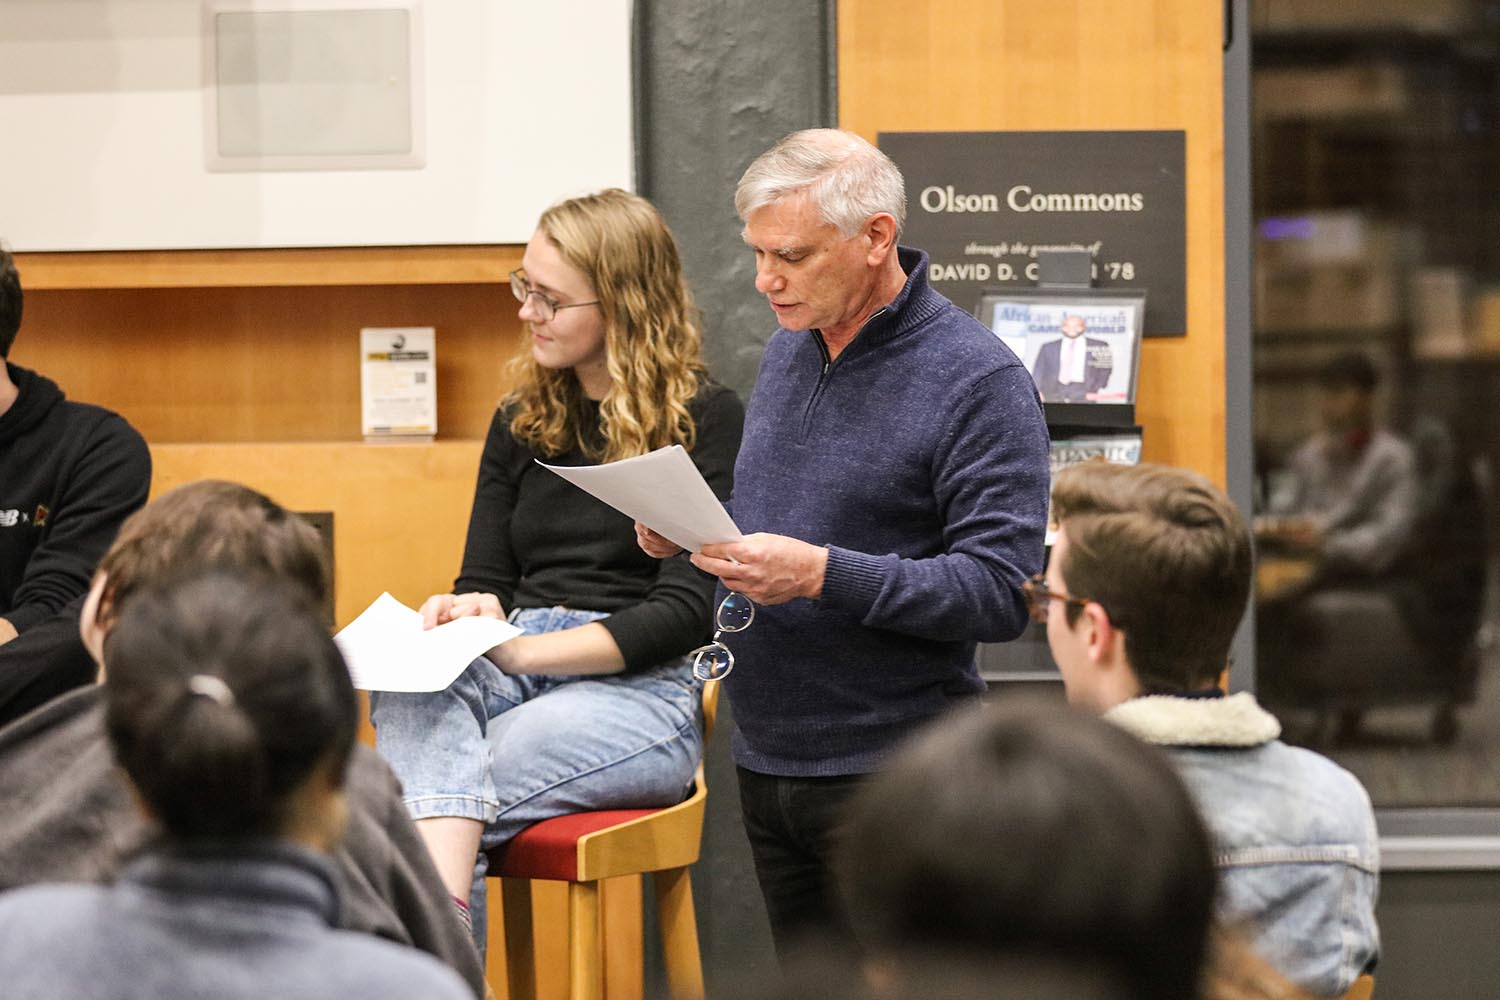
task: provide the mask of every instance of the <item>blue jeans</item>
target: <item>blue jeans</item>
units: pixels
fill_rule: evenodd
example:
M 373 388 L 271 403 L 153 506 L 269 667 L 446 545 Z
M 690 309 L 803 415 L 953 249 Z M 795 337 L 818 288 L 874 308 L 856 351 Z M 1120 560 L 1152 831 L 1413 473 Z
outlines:
M 658 807 L 682 801 L 702 753 L 701 692 L 686 656 L 635 672 L 613 675 L 509 676 L 481 655 L 446 690 L 430 693 L 371 692 L 371 717 L 376 729 L 376 744 L 403 783 L 405 804 L 414 819 L 441 816 L 471 818 L 484 822 L 483 847 L 486 851 L 502 846 L 524 828 L 545 819 L 578 811 Z M 562 608 L 532 608 L 513 611 L 509 619 L 529 632 L 557 631 L 606 617 L 603 613 Z M 483 941 L 485 860 L 480 855 L 471 903 L 477 937 Z

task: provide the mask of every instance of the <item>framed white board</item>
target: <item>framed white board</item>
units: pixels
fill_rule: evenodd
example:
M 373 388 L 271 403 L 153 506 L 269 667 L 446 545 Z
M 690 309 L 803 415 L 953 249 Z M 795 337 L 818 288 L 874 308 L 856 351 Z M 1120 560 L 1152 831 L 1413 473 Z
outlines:
M 544 4 L 491 0 L 7 0 L 0 21 L 0 129 L 7 151 L 0 161 L 0 237 L 17 251 L 522 243 L 542 210 L 557 199 L 609 186 L 634 186 L 629 0 L 564 0 Z M 267 16 L 237 23 L 239 121 L 302 105 L 326 120 L 259 122 L 225 146 L 216 120 L 227 107 L 218 91 L 218 59 L 225 54 L 220 17 Z M 256 49 L 256 32 L 307 31 L 311 34 Z M 250 162 L 240 154 L 260 141 L 265 162 Z M 408 35 L 391 34 L 392 18 L 406 18 Z M 400 68 L 404 41 L 406 78 L 384 86 Z M 409 113 L 403 124 L 389 112 L 404 101 Z

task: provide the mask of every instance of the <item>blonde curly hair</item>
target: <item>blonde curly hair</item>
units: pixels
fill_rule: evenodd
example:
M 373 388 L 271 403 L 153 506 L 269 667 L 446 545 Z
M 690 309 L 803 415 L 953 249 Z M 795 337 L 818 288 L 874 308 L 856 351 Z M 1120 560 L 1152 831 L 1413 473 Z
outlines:
M 585 274 L 595 290 L 604 321 L 606 362 L 612 384 L 600 404 L 602 446 L 579 420 L 583 392 L 571 369 L 544 369 L 527 350 L 510 363 L 518 384 L 503 401 L 512 411 L 510 429 L 516 438 L 545 455 L 559 455 L 577 446 L 592 460 L 606 462 L 639 455 L 674 443 L 692 448 L 696 431 L 688 407 L 706 378 L 698 310 L 682 273 L 679 252 L 671 232 L 655 208 L 643 198 L 618 188 L 559 202 L 541 215 L 537 230 L 552 242 L 567 262 Z

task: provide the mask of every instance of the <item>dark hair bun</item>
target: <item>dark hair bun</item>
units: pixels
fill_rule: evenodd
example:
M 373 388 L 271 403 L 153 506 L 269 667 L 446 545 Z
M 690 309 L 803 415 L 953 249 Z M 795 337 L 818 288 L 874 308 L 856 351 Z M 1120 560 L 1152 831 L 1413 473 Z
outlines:
M 125 602 L 105 643 L 107 725 L 116 756 L 166 831 L 183 840 L 276 834 L 284 824 L 287 799 L 325 758 L 341 769 L 353 744 L 357 709 L 347 669 L 333 641 L 301 595 L 269 580 L 210 574 L 177 580 L 168 587 L 140 591 Z
M 177 698 L 163 691 L 161 725 L 153 727 L 160 738 L 136 743 L 145 758 L 131 773 L 142 793 L 167 828 L 182 837 L 227 836 L 262 826 L 267 797 L 268 760 L 254 722 L 233 702 L 223 703 L 183 686 Z M 180 786 L 191 794 L 173 794 L 172 788 Z

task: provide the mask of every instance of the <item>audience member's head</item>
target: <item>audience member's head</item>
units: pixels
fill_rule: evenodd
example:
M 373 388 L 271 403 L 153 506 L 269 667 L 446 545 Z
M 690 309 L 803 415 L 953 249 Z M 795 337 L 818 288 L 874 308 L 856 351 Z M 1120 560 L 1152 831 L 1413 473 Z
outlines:
M 1062 961 L 1081 971 L 1119 980 L 1129 996 L 1152 1000 L 1195 997 L 1205 955 L 1216 884 L 1208 834 L 1178 776 L 1162 754 L 1104 721 L 1059 705 L 1017 699 L 950 716 L 907 745 L 853 799 L 837 868 L 852 927 L 872 954 L 891 958 L 899 977 L 902 954 L 944 949 L 980 956 Z
M 1364 355 L 1354 351 L 1336 356 L 1324 364 L 1319 371 L 1319 384 L 1328 389 L 1351 388 L 1360 390 L 1367 393 L 1373 392 L 1379 384 L 1379 374 L 1372 362 Z
M 0 246 L 0 359 L 8 357 L 21 324 L 23 309 L 23 294 L 18 272 L 12 255 L 4 246 Z
M 855 236 L 872 216 L 883 214 L 893 218 L 898 235 L 905 222 L 906 200 L 904 181 L 899 169 L 887 155 L 855 133 L 836 129 L 816 128 L 790 133 L 752 162 L 741 177 L 735 195 L 735 208 L 741 220 L 748 222 L 751 215 L 761 208 L 802 195 L 818 211 L 823 222 L 834 226 L 844 238 Z
M 176 577 L 167 586 L 138 589 L 122 601 L 103 645 L 110 675 L 106 690 L 106 725 L 115 754 L 147 808 L 168 835 L 183 841 L 281 835 L 326 850 L 334 844 L 343 824 L 342 786 L 357 727 L 357 703 L 346 664 L 304 592 L 264 576 L 218 573 Z
M 341 659 L 330 680 L 328 627 L 318 613 L 329 587 L 320 538 L 311 526 L 264 495 L 237 483 L 207 480 L 175 487 L 128 518 L 101 561 L 79 621 L 84 642 L 107 676 L 108 725 L 120 759 L 150 809 L 168 832 L 181 837 L 280 832 L 288 817 L 286 796 L 319 762 L 306 760 L 314 749 L 328 759 L 306 796 L 337 795 L 354 730 L 353 694 Z M 301 708 L 289 709 L 281 703 L 306 698 Z M 330 816 L 327 809 L 296 814 Z M 350 693 L 347 714 L 341 692 Z
M 1097 462 L 1072 466 L 1059 474 L 1053 486 L 1053 514 L 1058 528 L 1043 586 L 1032 586 L 1033 617 L 1046 622 L 1049 644 L 1072 701 L 1101 711 L 1137 695 L 1202 690 L 1215 686 L 1227 665 L 1231 643 L 1248 601 L 1252 569 L 1252 547 L 1247 523 L 1229 498 L 1204 477 L 1190 471 L 1155 465 L 1128 466 Z
M 1374 415 L 1374 396 L 1380 380 L 1378 370 L 1366 356 L 1355 351 L 1335 356 L 1319 370 L 1318 380 L 1321 391 L 1319 402 L 1320 414 L 1324 424 L 1330 430 L 1338 433 L 1367 430 L 1372 424 Z
M 117 610 L 138 588 L 164 586 L 175 578 L 210 571 L 262 576 L 297 590 L 311 605 L 320 605 L 328 591 L 328 575 L 317 530 L 261 493 L 235 483 L 207 480 L 176 487 L 125 520 L 112 546 L 102 558 L 80 620 L 85 645 L 102 665 L 102 639 L 112 624 Z

